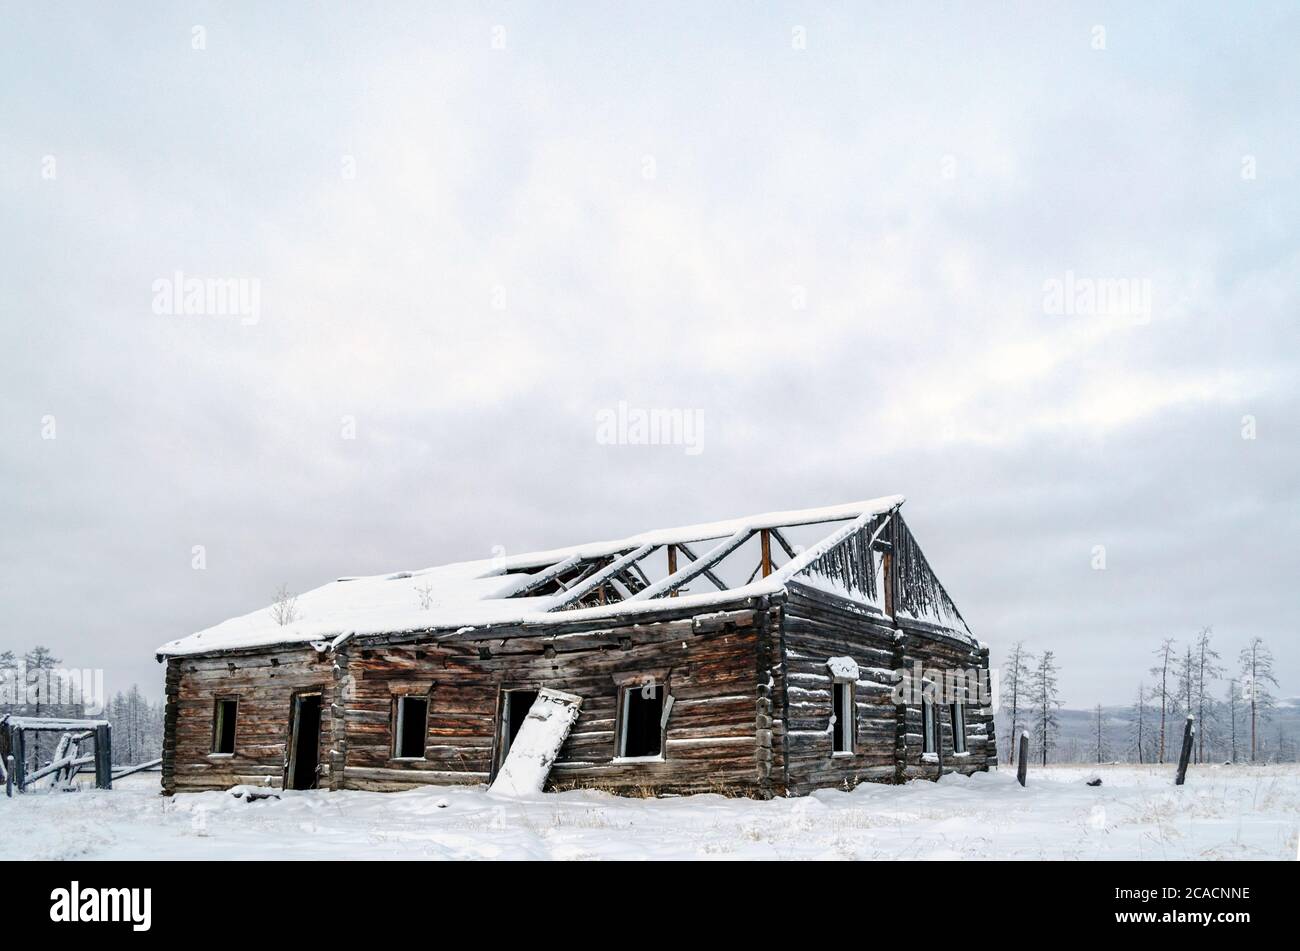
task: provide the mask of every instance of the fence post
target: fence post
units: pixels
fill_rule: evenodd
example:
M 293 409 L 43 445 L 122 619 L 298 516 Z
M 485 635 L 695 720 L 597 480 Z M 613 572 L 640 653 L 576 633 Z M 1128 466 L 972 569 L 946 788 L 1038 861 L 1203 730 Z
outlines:
M 1175 784 L 1179 786 L 1184 784 L 1187 769 L 1192 749 L 1195 732 L 1194 715 L 1189 713 L 1186 719 L 1181 750 Z
M 1019 745 L 1017 771 L 1017 780 L 1022 787 L 1026 786 L 1029 740 L 1028 733 L 1022 731 L 1019 741 Z
M 25 731 L 16 727 L 13 731 L 14 743 L 14 754 L 10 758 L 15 761 L 11 773 L 15 787 L 20 794 L 25 791 L 26 759 L 26 752 Z
M 95 759 L 96 787 L 100 789 L 112 789 L 112 781 L 111 729 L 111 725 L 105 723 L 95 728 Z
M 7 756 L 6 783 L 6 794 L 7 798 L 12 798 L 13 794 L 15 763 L 14 756 L 11 754 Z

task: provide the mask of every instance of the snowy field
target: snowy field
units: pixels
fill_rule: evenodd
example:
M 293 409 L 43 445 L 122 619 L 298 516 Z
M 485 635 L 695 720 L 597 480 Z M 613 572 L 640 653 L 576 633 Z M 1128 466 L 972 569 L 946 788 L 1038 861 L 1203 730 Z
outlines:
M 1173 767 L 1032 767 L 1028 789 L 1019 788 L 1011 771 L 895 786 L 866 784 L 851 792 L 824 791 L 808 798 L 760 802 L 705 796 L 657 800 L 631 800 L 585 791 L 534 796 L 523 802 L 494 798 L 480 788 L 442 787 L 393 794 L 289 792 L 282 799 L 245 802 L 225 792 L 163 798 L 158 793 L 158 774 L 131 776 L 112 792 L 36 793 L 0 802 L 0 859 L 338 859 L 892 859 L 899 858 L 1132 859 L 1297 859 L 1300 830 L 1300 767 L 1194 767 L 1181 790 L 1172 784 Z M 1084 784 L 1095 775 L 1104 779 L 1101 788 Z

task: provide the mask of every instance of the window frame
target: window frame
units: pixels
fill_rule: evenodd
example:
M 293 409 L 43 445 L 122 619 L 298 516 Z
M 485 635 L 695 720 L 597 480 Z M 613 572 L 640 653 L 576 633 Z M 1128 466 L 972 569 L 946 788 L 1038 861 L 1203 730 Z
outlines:
M 939 739 L 935 711 L 935 704 L 931 700 L 923 698 L 921 705 L 922 731 L 922 755 L 937 755 Z
M 239 697 L 230 695 L 214 696 L 214 707 L 212 739 L 209 756 L 220 757 L 233 757 L 238 747 Z M 225 718 L 224 712 L 226 704 L 233 704 L 234 710 L 233 721 L 230 733 L 230 751 L 225 751 L 218 749 Z
M 856 686 L 854 681 L 836 678 L 831 683 L 831 724 L 832 741 L 831 748 L 833 757 L 851 757 L 857 755 Z M 847 707 L 847 717 L 841 722 L 839 707 L 842 695 Z M 836 748 L 837 741 L 842 746 L 841 750 Z
M 964 703 L 960 701 L 956 701 L 949 705 L 949 712 L 953 741 L 953 747 L 954 755 L 964 755 L 968 752 L 966 741 Z
M 656 671 L 614 676 L 617 687 L 616 715 L 613 764 L 657 763 L 666 761 L 668 728 L 667 724 L 674 701 L 669 689 L 669 678 L 665 673 Z M 630 756 L 626 754 L 628 715 L 631 698 L 629 691 L 642 691 L 649 684 L 653 684 L 657 690 L 662 691 L 659 737 L 659 750 L 658 754 Z
M 392 710 L 390 718 L 390 730 L 392 737 L 389 761 L 406 762 L 416 762 L 428 760 L 428 728 L 431 702 L 431 694 L 411 692 L 407 693 L 395 694 L 392 699 Z M 419 755 L 403 755 L 401 744 L 405 719 L 405 704 L 412 700 L 424 702 L 424 724 L 420 734 L 421 740 L 421 750 Z

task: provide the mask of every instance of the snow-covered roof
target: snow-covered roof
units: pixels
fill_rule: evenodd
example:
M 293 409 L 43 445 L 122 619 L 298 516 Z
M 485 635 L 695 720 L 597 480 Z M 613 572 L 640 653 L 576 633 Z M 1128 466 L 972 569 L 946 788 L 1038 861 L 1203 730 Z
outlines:
M 90 730 L 100 727 L 109 725 L 109 721 L 101 719 L 82 719 L 47 717 L 26 717 L 14 715 L 0 716 L 0 725 L 7 725 L 11 727 L 26 729 L 75 731 L 82 730 Z
M 286 644 L 331 642 L 347 636 L 465 628 L 514 623 L 553 623 L 587 617 L 622 616 L 664 607 L 662 599 L 690 578 L 711 574 L 708 569 L 758 531 L 824 523 L 840 523 L 830 534 L 802 551 L 790 550 L 790 560 L 766 577 L 722 590 L 679 594 L 672 603 L 674 607 L 697 607 L 775 592 L 832 547 L 903 504 L 903 496 L 894 495 L 858 502 L 820 508 L 768 513 L 729 520 L 651 531 L 621 539 L 501 558 L 461 562 L 431 568 L 364 577 L 341 578 L 298 596 L 290 623 L 278 624 L 270 608 L 263 608 L 160 646 L 159 657 Z M 667 546 L 681 546 L 721 538 L 717 545 L 684 558 L 677 574 L 624 591 L 626 597 L 612 603 L 588 606 L 574 600 L 608 575 L 611 588 L 651 552 Z M 589 573 L 548 594 L 533 594 L 527 589 L 562 570 L 586 569 Z

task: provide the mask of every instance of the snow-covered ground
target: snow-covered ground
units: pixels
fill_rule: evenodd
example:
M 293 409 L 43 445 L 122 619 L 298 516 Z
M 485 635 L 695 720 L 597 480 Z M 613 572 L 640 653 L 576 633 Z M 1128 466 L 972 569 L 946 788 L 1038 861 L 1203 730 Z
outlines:
M 807 798 L 757 802 L 710 795 L 662 800 L 625 799 L 590 791 L 538 795 L 521 802 L 493 797 L 481 788 L 443 787 L 394 794 L 290 792 L 281 799 L 245 802 L 226 792 L 164 798 L 157 794 L 158 774 L 130 777 L 112 792 L 38 793 L 0 801 L 0 859 L 101 859 L 116 858 L 217 859 L 295 858 L 780 859 L 1004 858 L 1047 859 L 1297 859 L 1300 830 L 1300 767 L 1194 767 L 1182 789 L 1172 783 L 1173 767 L 1032 767 L 1028 789 L 1019 788 L 1011 771 L 895 786 L 866 784 L 851 792 L 824 791 Z M 1100 788 L 1085 785 L 1093 775 L 1104 779 Z

